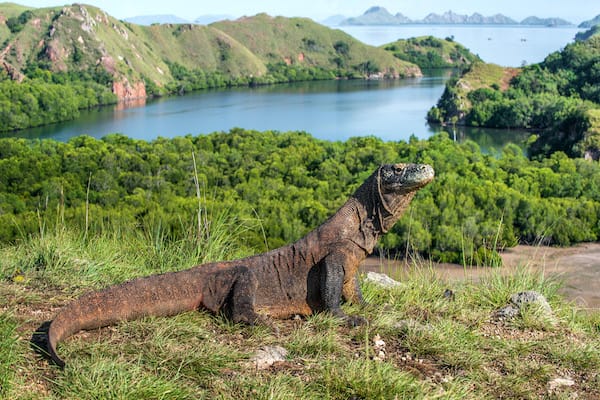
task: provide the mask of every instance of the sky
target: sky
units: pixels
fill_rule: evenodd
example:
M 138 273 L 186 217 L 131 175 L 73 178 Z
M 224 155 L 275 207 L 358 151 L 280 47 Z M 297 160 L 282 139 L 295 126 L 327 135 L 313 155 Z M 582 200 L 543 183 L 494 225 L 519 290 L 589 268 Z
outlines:
M 600 14 L 600 1 L 595 0 L 453 0 L 303 0 L 194 0 L 83 0 L 82 3 L 96 6 L 103 9 L 115 18 L 122 19 L 142 15 L 172 14 L 188 20 L 193 20 L 202 15 L 228 15 L 235 18 L 245 15 L 249 16 L 264 12 L 273 15 L 308 17 L 318 21 L 337 14 L 352 17 L 360 15 L 373 6 L 383 6 L 393 15 L 399 12 L 412 19 L 421 19 L 431 12 L 440 14 L 449 10 L 461 14 L 470 14 L 478 12 L 486 16 L 500 13 L 519 21 L 531 15 L 542 17 L 559 17 L 576 24 Z M 73 3 L 57 0 L 11 0 L 17 3 L 33 7 L 42 7 L 57 6 Z

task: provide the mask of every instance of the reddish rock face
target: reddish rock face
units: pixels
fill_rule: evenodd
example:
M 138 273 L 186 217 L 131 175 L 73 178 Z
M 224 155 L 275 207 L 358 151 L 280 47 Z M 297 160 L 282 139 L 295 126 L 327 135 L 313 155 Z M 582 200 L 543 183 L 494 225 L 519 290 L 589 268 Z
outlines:
M 119 102 L 123 101 L 127 101 L 137 99 L 146 98 L 147 96 L 144 82 L 137 82 L 130 84 L 128 80 L 124 79 L 125 80 L 113 82 L 113 92 L 118 98 Z

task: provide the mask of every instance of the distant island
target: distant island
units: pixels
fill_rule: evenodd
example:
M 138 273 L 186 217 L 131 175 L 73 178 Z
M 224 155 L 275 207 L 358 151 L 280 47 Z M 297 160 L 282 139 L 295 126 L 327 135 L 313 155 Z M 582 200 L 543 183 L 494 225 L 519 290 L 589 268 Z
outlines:
M 519 25 L 552 26 L 570 26 L 574 24 L 561 18 L 542 18 L 531 16 L 519 22 L 502 14 L 498 14 L 491 16 L 484 16 L 478 13 L 474 13 L 469 16 L 448 11 L 442 14 L 431 13 L 421 20 L 414 20 L 409 18 L 401 13 L 392 14 L 384 7 L 375 6 L 368 9 L 365 13 L 360 16 L 345 19 L 339 22 L 339 25 L 393 25 L 416 24 L 461 24 L 484 25 Z

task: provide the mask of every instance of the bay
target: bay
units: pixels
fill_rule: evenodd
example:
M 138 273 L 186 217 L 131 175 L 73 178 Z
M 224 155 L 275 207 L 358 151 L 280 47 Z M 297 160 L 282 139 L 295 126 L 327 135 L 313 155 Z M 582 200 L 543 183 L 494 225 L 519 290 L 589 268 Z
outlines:
M 32 138 L 49 138 L 65 141 L 74 136 L 85 134 L 98 138 L 111 133 L 120 133 L 133 138 L 149 140 L 159 137 L 206 134 L 217 131 L 227 131 L 236 126 L 246 129 L 288 131 L 295 130 L 305 131 L 320 139 L 331 140 L 345 140 L 351 137 L 372 135 L 385 140 L 407 140 L 412 136 L 423 139 L 445 128 L 456 140 L 473 139 L 485 150 L 497 149 L 508 142 L 520 142 L 527 134 L 523 132 L 465 128 L 455 129 L 427 125 L 425 118 L 428 110 L 436 104 L 452 71 L 425 71 L 425 77 L 388 81 L 328 81 L 287 84 L 260 87 L 201 91 L 186 95 L 163 98 L 142 103 L 129 103 L 82 112 L 78 120 L 1 135 Z M 455 41 L 463 44 L 488 62 L 512 66 L 541 61 L 549 54 L 564 47 L 579 30 L 573 27 L 556 27 L 420 25 L 402 26 L 347 26 L 341 28 L 363 42 L 374 45 L 389 43 L 399 38 L 431 35 L 443 38 L 453 36 Z
M 65 141 L 74 136 L 84 134 L 99 138 L 110 133 L 120 133 L 133 138 L 151 140 L 157 137 L 171 137 L 189 134 L 195 135 L 228 130 L 235 127 L 247 129 L 287 131 L 296 130 L 305 131 L 318 138 L 329 140 L 345 140 L 351 137 L 372 135 L 387 140 L 406 140 L 412 135 L 422 139 L 432 135 L 435 129 L 427 125 L 425 118 L 427 111 L 441 96 L 446 81 L 451 75 L 451 71 L 439 72 L 420 78 L 384 81 L 348 80 L 306 82 L 249 88 L 201 91 L 185 95 L 154 100 L 144 105 L 105 107 L 98 110 L 84 111 L 78 120 L 11 133 L 10 136 L 33 138 L 49 138 Z
M 479 56 L 483 61 L 504 66 L 517 67 L 541 62 L 551 53 L 560 50 L 569 43 L 573 41 L 576 34 L 582 30 L 574 26 L 557 27 L 509 25 L 418 25 L 380 26 L 344 26 L 336 27 L 365 43 L 375 46 L 380 46 L 401 39 L 429 35 L 442 39 L 453 37 L 455 41 L 461 44 Z

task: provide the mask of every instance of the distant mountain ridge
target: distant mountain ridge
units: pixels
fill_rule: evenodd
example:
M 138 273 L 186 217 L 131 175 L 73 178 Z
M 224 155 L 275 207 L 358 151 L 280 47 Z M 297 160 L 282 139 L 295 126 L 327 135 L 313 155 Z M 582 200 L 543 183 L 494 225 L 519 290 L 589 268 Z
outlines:
M 451 11 L 448 11 L 442 14 L 430 13 L 422 20 L 416 22 L 427 24 L 509 24 L 511 25 L 518 24 L 518 22 L 508 17 L 501 14 L 497 14 L 493 16 L 486 17 L 479 13 L 475 13 L 470 16 L 455 13 Z
M 574 25 L 571 23 L 563 19 L 559 18 L 542 18 L 531 16 L 521 21 L 521 25 L 533 25 L 556 26 L 563 26 Z
M 597 16 L 590 20 L 585 21 L 578 25 L 579 28 L 584 28 L 586 29 L 591 28 L 597 25 L 600 25 L 600 15 L 597 15 Z
M 207 25 L 215 22 L 234 19 L 232 16 L 224 14 L 212 14 L 202 15 L 193 20 L 193 21 L 178 17 L 179 16 L 169 14 L 165 15 L 143 15 L 125 18 L 124 21 L 127 22 L 145 26 L 149 26 L 155 24 L 189 24 L 191 23 L 203 25 Z
M 206 14 L 208 15 L 204 15 L 197 17 L 194 21 L 194 23 L 203 25 L 207 25 L 216 22 L 236 19 L 230 15 L 222 14 Z
M 140 25 L 148 26 L 154 24 L 177 24 L 190 23 L 190 21 L 179 17 L 175 15 L 170 15 L 163 14 L 159 15 L 142 15 L 131 17 L 124 19 L 124 21 Z
M 413 20 L 400 13 L 393 14 L 383 7 L 375 6 L 370 8 L 363 14 L 357 17 L 348 18 L 340 22 L 340 25 L 392 25 L 415 24 L 474 24 L 497 25 L 532 25 L 555 26 L 564 26 L 573 25 L 572 23 L 560 18 L 542 18 L 531 16 L 519 22 L 502 14 L 496 14 L 492 16 L 485 16 L 479 13 L 474 13 L 470 15 L 454 13 L 450 10 L 442 14 L 431 13 L 421 20 Z
M 349 18 L 339 23 L 342 25 L 391 25 L 411 23 L 411 20 L 399 12 L 395 15 L 393 15 L 385 8 L 376 6 L 370 8 L 362 15 L 358 17 Z

